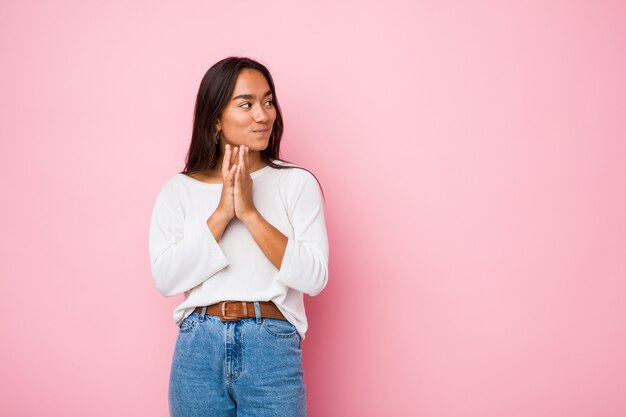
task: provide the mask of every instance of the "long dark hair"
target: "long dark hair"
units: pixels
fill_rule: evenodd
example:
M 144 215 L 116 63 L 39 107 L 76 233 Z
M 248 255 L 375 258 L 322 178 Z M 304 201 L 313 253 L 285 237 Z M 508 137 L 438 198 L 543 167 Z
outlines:
M 276 169 L 290 169 L 297 168 L 306 170 L 314 176 L 321 188 L 319 181 L 312 172 L 302 167 L 276 164 L 272 160 L 278 160 L 290 164 L 294 163 L 280 158 L 280 145 L 283 132 L 283 120 L 272 77 L 268 69 L 260 63 L 247 57 L 232 56 L 221 60 L 209 68 L 201 81 L 195 104 L 192 137 L 185 164 L 185 169 L 179 173 L 185 174 L 208 171 L 215 168 L 222 155 L 220 144 L 214 142 L 215 130 L 215 123 L 229 102 L 234 89 L 239 72 L 247 68 L 257 70 L 263 74 L 273 95 L 273 101 L 276 112 L 276 116 L 267 148 L 260 152 L 260 158 L 266 164 Z

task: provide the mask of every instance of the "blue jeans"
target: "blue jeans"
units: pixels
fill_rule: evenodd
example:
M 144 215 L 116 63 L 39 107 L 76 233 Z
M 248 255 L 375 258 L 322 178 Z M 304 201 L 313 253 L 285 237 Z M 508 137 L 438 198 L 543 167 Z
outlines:
M 262 417 L 271 416 L 306 417 L 306 397 L 302 361 L 301 338 L 294 325 L 287 321 L 261 317 L 258 303 L 254 303 L 257 318 L 245 318 L 238 321 L 222 321 L 218 316 L 206 315 L 204 307 L 201 313 L 193 312 L 180 324 L 171 367 L 168 394 L 170 417 L 214 416 L 219 417 Z

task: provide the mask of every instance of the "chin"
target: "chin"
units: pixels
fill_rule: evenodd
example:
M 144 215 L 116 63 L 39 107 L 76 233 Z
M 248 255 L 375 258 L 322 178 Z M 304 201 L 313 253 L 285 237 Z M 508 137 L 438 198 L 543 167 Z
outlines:
M 263 141 L 262 143 L 258 143 L 253 146 L 248 147 L 252 150 L 257 151 L 261 151 L 266 149 L 269 145 L 269 141 Z

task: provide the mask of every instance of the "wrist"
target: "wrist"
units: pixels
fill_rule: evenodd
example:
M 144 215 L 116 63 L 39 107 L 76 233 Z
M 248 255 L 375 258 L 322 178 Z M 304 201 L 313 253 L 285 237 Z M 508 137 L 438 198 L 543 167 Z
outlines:
M 211 217 L 212 217 L 219 221 L 228 222 L 232 219 L 232 215 L 230 217 L 226 210 L 222 210 L 219 206 L 212 215 Z
M 240 220 L 247 226 L 252 223 L 256 222 L 259 218 L 260 214 L 257 210 L 253 210 L 245 215 Z

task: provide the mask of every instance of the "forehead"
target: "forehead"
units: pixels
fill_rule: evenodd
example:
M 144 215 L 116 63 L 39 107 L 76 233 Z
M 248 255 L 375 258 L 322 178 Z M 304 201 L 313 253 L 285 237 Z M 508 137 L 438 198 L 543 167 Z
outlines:
M 251 69 L 244 69 L 239 72 L 233 92 L 233 96 L 241 94 L 252 94 L 258 96 L 262 96 L 266 91 L 270 90 L 269 85 L 261 72 Z

